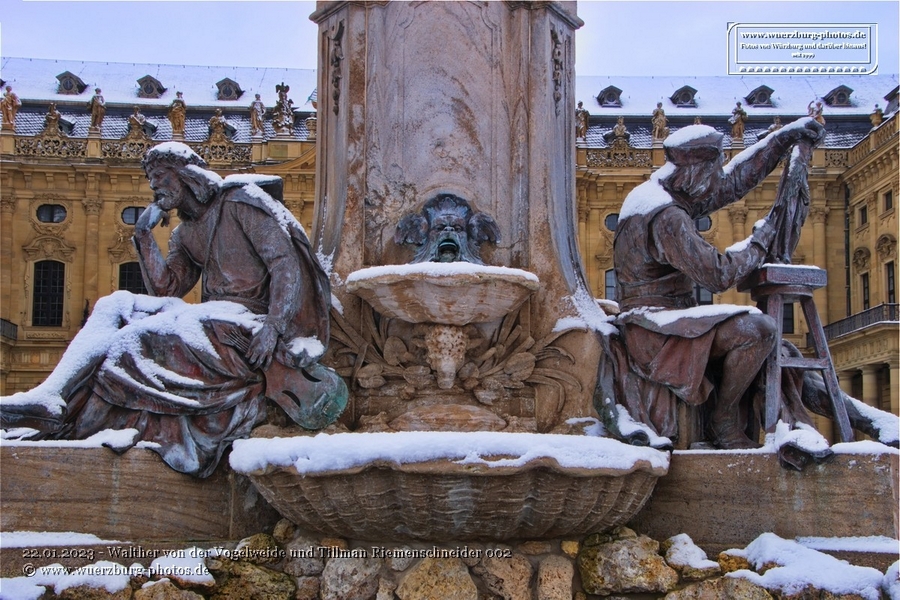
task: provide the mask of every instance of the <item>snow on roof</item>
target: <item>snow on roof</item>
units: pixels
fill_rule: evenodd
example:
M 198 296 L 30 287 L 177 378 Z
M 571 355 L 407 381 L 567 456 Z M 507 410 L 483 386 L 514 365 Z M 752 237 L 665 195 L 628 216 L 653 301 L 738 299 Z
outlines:
M 458 464 L 478 464 L 492 467 L 518 467 L 538 458 L 550 458 L 563 468 L 612 469 L 633 469 L 642 461 L 654 469 L 668 469 L 669 455 L 651 448 L 625 445 L 615 440 L 590 436 L 492 432 L 415 432 L 319 434 L 311 437 L 236 440 L 230 458 L 231 468 L 242 473 L 252 473 L 271 467 L 293 467 L 302 475 L 349 469 L 383 461 L 399 465 L 441 460 L 453 461 Z
M 64 102 L 88 102 L 95 87 L 101 87 L 106 104 L 168 105 L 180 90 L 188 106 L 219 107 L 249 106 L 258 92 L 267 108 L 278 101 L 275 86 L 283 82 L 291 87 L 291 96 L 297 109 L 311 110 L 310 98 L 314 98 L 317 82 L 317 70 L 262 67 L 229 67 L 103 62 L 5 57 L 0 64 L 4 79 L 22 100 L 46 100 Z M 870 114 L 875 103 L 884 104 L 884 97 L 898 86 L 898 74 L 860 76 L 846 75 L 789 76 L 713 76 L 695 77 L 673 76 L 576 76 L 576 96 L 592 114 L 649 115 L 660 101 L 668 115 L 730 115 L 737 101 L 743 102 L 748 113 L 772 115 L 806 115 L 809 101 L 825 96 L 841 84 L 853 89 L 848 107 L 825 107 L 825 114 Z M 80 95 L 58 94 L 58 75 L 67 71 L 81 78 L 87 86 Z M 137 81 L 147 75 L 156 78 L 166 89 L 159 98 L 139 98 Z M 244 92 L 238 100 L 219 100 L 217 83 L 227 78 L 237 82 Z M 669 98 L 684 85 L 696 89 L 696 107 L 676 107 Z M 595 97 L 609 85 L 621 88 L 621 107 L 600 106 Z M 745 99 L 751 92 L 764 85 L 774 90 L 771 99 L 772 106 L 751 106 Z
M 850 107 L 837 107 L 825 106 L 825 119 L 831 114 L 871 114 L 876 102 L 883 106 L 885 96 L 898 85 L 898 74 L 860 76 L 848 75 L 789 76 L 781 75 L 759 76 L 713 76 L 695 77 L 673 76 L 588 76 L 576 77 L 576 99 L 584 102 L 584 107 L 593 115 L 640 115 L 649 117 L 659 101 L 668 116 L 730 115 L 737 102 L 741 102 L 749 114 L 780 115 L 806 115 L 808 103 L 812 100 L 823 97 L 840 85 L 845 85 L 854 90 L 850 97 Z M 622 107 L 601 106 L 596 99 L 597 94 L 612 84 L 623 90 L 620 97 Z M 752 106 L 746 100 L 746 96 L 763 84 L 775 90 L 771 97 L 772 106 Z M 696 107 L 678 107 L 670 99 L 674 92 L 686 85 L 698 90 L 695 96 Z
M 258 92 L 267 108 L 274 106 L 279 98 L 275 86 L 283 82 L 292 88 L 289 96 L 298 110 L 313 110 L 307 99 L 317 86 L 317 71 L 310 69 L 296 69 L 261 67 L 228 67 L 103 62 L 5 57 L 0 65 L 4 80 L 22 100 L 45 100 L 59 102 L 89 102 L 95 87 L 101 87 L 106 104 L 149 105 L 169 105 L 176 96 L 176 92 L 181 91 L 188 107 L 248 107 Z M 88 87 L 79 95 L 59 94 L 57 75 L 69 71 L 83 80 Z M 137 81 L 148 74 L 159 81 L 166 89 L 159 98 L 142 98 L 138 96 L 139 87 Z M 239 84 L 244 93 L 236 100 L 219 100 L 217 82 L 229 78 Z

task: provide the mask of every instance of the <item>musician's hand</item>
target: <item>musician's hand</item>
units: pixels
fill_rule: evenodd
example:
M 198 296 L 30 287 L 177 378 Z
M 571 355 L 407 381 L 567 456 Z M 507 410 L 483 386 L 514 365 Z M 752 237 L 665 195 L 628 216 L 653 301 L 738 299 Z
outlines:
M 247 359 L 252 367 L 266 370 L 271 363 L 276 345 L 280 334 L 273 325 L 266 323 L 254 334 L 250 342 L 247 352 Z

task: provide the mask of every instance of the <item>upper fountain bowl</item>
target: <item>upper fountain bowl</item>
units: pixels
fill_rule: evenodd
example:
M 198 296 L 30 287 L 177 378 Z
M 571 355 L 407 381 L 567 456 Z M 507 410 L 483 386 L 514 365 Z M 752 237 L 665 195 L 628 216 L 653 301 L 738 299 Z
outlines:
M 352 273 L 347 277 L 346 288 L 363 299 L 382 315 L 399 319 L 411 323 L 431 323 L 462 326 L 472 323 L 490 322 L 503 317 L 520 306 L 540 285 L 536 275 L 523 270 L 461 262 L 439 263 L 432 262 L 366 268 Z

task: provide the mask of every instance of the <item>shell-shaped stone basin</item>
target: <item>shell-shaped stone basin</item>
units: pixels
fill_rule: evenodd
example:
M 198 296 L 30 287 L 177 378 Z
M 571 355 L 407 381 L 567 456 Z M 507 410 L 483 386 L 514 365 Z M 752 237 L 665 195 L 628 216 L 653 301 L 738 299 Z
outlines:
M 353 272 L 347 278 L 346 289 L 363 299 L 382 315 L 413 323 L 431 323 L 462 326 L 472 323 L 490 322 L 503 317 L 519 307 L 541 285 L 536 275 L 519 269 L 479 265 L 463 262 L 441 263 L 426 262 L 413 264 L 373 267 Z
M 628 522 L 647 502 L 658 478 L 667 474 L 669 455 L 650 448 L 637 448 L 609 439 L 586 436 L 492 432 L 407 432 L 399 433 L 349 433 L 306 437 L 238 440 L 230 457 L 232 468 L 247 475 L 263 496 L 285 517 L 307 530 L 351 539 L 397 541 L 551 539 L 605 531 Z

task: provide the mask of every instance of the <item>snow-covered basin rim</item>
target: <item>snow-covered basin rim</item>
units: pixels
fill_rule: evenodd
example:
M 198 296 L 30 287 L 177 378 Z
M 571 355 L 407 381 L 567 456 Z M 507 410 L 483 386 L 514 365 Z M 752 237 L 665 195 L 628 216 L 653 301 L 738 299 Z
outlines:
M 533 291 L 539 288 L 539 279 L 535 274 L 519 269 L 499 266 L 481 265 L 465 262 L 438 263 L 432 262 L 370 267 L 351 272 L 346 278 L 347 289 L 352 292 L 362 288 L 369 288 L 375 285 L 387 285 L 404 281 L 427 281 L 440 286 L 456 286 L 464 284 L 486 283 L 493 281 L 502 281 L 517 284 Z
M 577 478 L 598 477 L 620 477 L 641 471 L 660 478 L 668 472 L 670 454 L 652 448 L 630 446 L 612 439 L 587 436 L 551 434 L 491 432 L 421 432 L 342 433 L 284 438 L 257 438 L 235 441 L 229 460 L 232 468 L 241 474 L 261 476 L 280 470 L 290 471 L 302 477 L 321 477 L 358 474 L 373 468 L 389 469 L 397 472 L 442 475 L 509 476 L 539 468 Z

